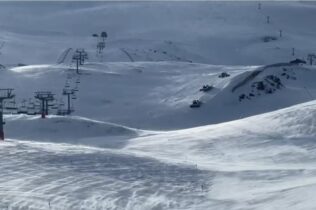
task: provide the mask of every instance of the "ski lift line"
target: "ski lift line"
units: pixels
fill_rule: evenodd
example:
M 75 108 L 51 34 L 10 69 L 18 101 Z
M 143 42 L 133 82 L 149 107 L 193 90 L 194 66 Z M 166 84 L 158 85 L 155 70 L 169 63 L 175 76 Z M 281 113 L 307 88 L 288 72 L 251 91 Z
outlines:
M 57 64 L 61 64 L 65 62 L 66 59 L 69 54 L 73 49 L 71 48 L 69 48 L 65 50 L 61 55 L 57 61 Z
M 127 55 L 131 62 L 134 62 L 134 60 L 130 54 L 123 48 L 119 49 L 125 54 Z
M 277 27 L 277 23 L 276 25 L 274 21 L 271 21 L 271 15 L 267 14 L 263 14 L 261 11 L 262 11 L 262 5 L 260 2 L 260 7 L 259 11 L 260 10 L 259 12 L 262 17 L 262 19 L 266 19 L 267 20 L 265 25 L 267 25 L 268 24 L 270 28 L 270 30 L 274 30 L 278 32 L 279 32 L 280 35 L 278 36 L 282 37 L 282 33 L 283 33 L 282 27 Z

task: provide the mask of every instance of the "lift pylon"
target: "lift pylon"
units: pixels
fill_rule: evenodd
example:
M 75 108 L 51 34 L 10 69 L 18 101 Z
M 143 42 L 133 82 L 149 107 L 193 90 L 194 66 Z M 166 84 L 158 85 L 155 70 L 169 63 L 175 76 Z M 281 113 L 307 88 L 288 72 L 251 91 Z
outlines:
M 3 115 L 3 101 L 8 99 L 12 99 L 15 95 L 11 92 L 13 92 L 13 89 L 6 88 L 8 89 L 0 89 L 0 140 L 4 140 L 4 131 L 3 127 L 5 123 L 4 124 Z
M 45 118 L 48 113 L 48 103 L 49 101 L 53 101 L 54 99 L 54 94 L 53 94 L 49 91 L 37 91 L 39 92 L 35 92 L 35 98 L 41 101 L 41 114 L 42 118 Z
M 63 95 L 67 96 L 67 114 L 70 115 L 73 110 L 71 107 L 71 99 L 77 99 L 72 97 L 75 96 L 75 90 L 73 89 L 63 89 Z

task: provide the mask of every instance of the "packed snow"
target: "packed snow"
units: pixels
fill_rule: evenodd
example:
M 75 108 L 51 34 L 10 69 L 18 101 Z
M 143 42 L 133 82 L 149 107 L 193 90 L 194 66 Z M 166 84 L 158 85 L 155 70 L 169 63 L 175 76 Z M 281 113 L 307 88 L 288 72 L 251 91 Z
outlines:
M 313 194 L 316 189 L 316 160 L 314 143 L 316 127 L 316 68 L 307 61 L 308 54 L 315 53 L 314 41 L 316 30 L 312 25 L 316 15 L 316 4 L 312 2 L 248 2 L 0 2 L 0 88 L 14 88 L 15 98 L 4 103 L 5 141 L 0 141 L 0 209 L 18 210 L 22 209 L 83 210 L 89 209 L 144 210 L 251 209 L 261 210 L 274 209 L 312 210 L 316 208 Z M 36 91 L 50 91 L 55 95 L 45 120 L 39 114 L 39 101 L 34 98 Z M 73 58 L 78 48 L 84 48 L 89 55 L 77 73 Z M 69 102 L 63 93 L 66 88 L 73 90 L 69 106 L 73 112 L 69 115 L 60 115 L 60 107 L 67 108 Z M 92 35 L 107 31 L 104 51 L 99 54 L 96 48 L 99 38 Z

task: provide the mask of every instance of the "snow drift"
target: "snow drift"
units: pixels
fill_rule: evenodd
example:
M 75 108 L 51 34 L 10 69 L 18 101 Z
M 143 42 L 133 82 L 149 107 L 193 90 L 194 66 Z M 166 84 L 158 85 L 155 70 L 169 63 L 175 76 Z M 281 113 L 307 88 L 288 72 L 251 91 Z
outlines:
M 132 139 L 125 149 L 130 150 L 134 150 L 136 155 L 142 154 L 155 157 L 167 162 L 178 163 L 185 163 L 193 165 L 197 164 L 202 168 L 210 170 L 222 170 L 226 171 L 245 170 L 256 170 L 300 168 L 315 168 L 313 164 L 309 161 L 304 161 L 316 158 L 314 153 L 315 147 L 313 146 L 316 135 L 316 101 L 312 101 L 276 111 L 234 121 L 182 130 L 166 132 L 157 135 Z
M 124 146 L 129 139 L 137 136 L 142 132 L 137 130 L 114 124 L 101 122 L 80 117 L 72 117 L 50 116 L 46 119 L 41 119 L 39 116 L 33 117 L 22 115 L 16 116 L 6 116 L 6 134 L 7 138 L 23 140 L 31 140 L 66 143 L 81 144 L 106 147 L 114 148 Z

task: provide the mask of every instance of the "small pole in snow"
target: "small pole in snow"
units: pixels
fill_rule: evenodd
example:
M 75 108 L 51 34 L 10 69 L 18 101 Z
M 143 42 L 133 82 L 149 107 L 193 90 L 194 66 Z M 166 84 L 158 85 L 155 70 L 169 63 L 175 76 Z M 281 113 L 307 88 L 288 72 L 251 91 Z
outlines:
M 204 190 L 204 186 L 205 185 L 201 184 L 201 189 L 202 193 Z
M 77 58 L 76 63 L 76 71 L 78 75 L 79 73 L 79 60 Z
M 258 6 L 259 11 L 261 8 L 261 3 L 259 1 Z
M 279 36 L 282 37 L 283 33 L 282 35 L 282 30 L 279 30 Z
M 292 56 L 295 56 L 295 48 L 292 48 Z
M 266 16 L 267 25 L 268 24 L 270 23 L 270 16 Z

